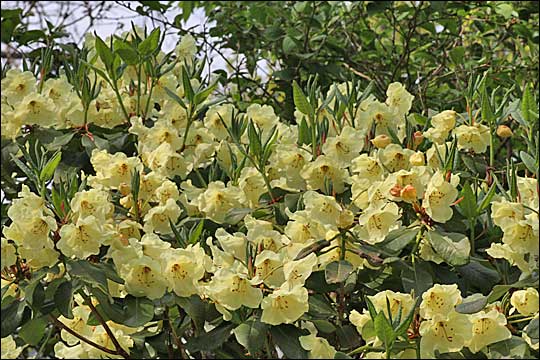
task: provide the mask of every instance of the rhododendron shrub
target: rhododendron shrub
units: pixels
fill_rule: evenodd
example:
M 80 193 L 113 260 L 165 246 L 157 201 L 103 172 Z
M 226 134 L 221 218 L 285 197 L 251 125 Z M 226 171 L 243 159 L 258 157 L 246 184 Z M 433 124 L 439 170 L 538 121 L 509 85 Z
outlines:
M 10 172 L 1 182 L 6 199 L 2 205 L 2 358 L 42 355 L 60 358 L 389 358 L 538 357 L 538 332 L 538 108 L 534 88 L 525 84 L 520 98 L 487 93 L 484 83 L 490 74 L 472 79 L 463 98 L 469 111 L 460 114 L 447 105 L 424 115 L 410 112 L 415 98 L 399 81 L 387 84 L 386 99 L 371 94 L 372 84 L 353 79 L 322 90 L 315 77 L 302 86 L 293 81 L 294 119 L 279 118 L 272 106 L 256 102 L 240 108 L 227 97 L 216 96 L 217 80 L 203 75 L 204 62 L 197 58 L 195 39 L 185 35 L 171 53 L 161 51 L 162 33 L 138 29 L 104 39 L 89 35 L 82 50 L 74 50 L 57 73 L 40 76 L 12 67 L 2 79 L 2 158 Z M 526 142 L 529 151 L 513 152 L 512 143 Z M 499 148 L 506 150 L 506 160 L 499 157 Z

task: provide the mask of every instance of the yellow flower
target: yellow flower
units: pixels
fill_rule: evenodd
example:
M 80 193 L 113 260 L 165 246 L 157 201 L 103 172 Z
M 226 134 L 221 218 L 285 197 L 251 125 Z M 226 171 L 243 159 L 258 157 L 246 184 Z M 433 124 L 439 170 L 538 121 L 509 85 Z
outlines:
M 246 275 L 240 272 L 236 272 L 229 269 L 222 268 L 216 271 L 211 281 L 206 287 L 206 291 L 210 298 L 218 304 L 228 310 L 236 310 L 243 306 L 251 308 L 257 308 L 261 302 L 263 296 L 260 289 L 252 286 Z
M 539 245 L 538 240 L 539 234 L 538 219 L 538 215 L 531 213 L 533 214 L 526 215 L 524 220 L 519 220 L 507 226 L 503 229 L 504 233 L 503 240 L 502 238 L 503 243 L 507 244 L 511 247 L 513 251 L 523 254 L 531 253 L 532 254 L 538 256 L 539 250 Z
M 134 260 L 128 265 L 128 272 L 126 277 L 124 277 L 126 291 L 135 296 L 145 296 L 153 300 L 163 296 L 167 287 L 167 283 L 163 276 L 163 272 L 160 263 L 147 256 L 142 257 Z
M 347 182 L 348 177 L 348 171 L 342 167 L 334 160 L 325 155 L 320 155 L 315 161 L 308 163 L 303 167 L 301 175 L 306 181 L 308 189 L 313 190 L 324 190 L 325 186 L 325 181 L 332 181 L 333 190 L 337 193 L 342 193 L 345 189 L 345 182 Z
M 172 178 L 177 175 L 184 179 L 191 170 L 191 163 L 190 165 L 184 156 L 178 153 L 172 148 L 170 144 L 165 142 L 163 143 L 147 155 L 147 164 L 149 168 L 161 175 Z
M 114 211 L 114 207 L 112 203 L 110 203 L 110 196 L 108 192 L 97 189 L 91 189 L 86 191 L 78 192 L 74 195 L 70 203 L 71 209 L 75 215 L 74 220 L 75 221 L 80 218 L 83 218 L 89 216 L 93 216 L 100 221 L 103 222 L 112 217 Z
M 371 143 L 378 149 L 383 149 L 385 148 L 392 143 L 392 139 L 387 135 L 383 134 L 381 134 L 370 140 Z
M 320 194 L 314 191 L 308 191 L 303 194 L 303 199 L 305 206 L 305 210 L 308 216 L 323 225 L 328 229 L 335 229 L 339 220 L 343 210 L 334 197 Z
M 461 294 L 456 284 L 448 285 L 435 284 L 434 286 L 422 294 L 422 301 L 419 309 L 421 317 L 426 319 L 439 318 L 446 318 L 454 309 L 455 305 L 461 303 L 462 299 Z
M 144 229 L 146 233 L 153 232 L 157 232 L 161 234 L 167 234 L 172 233 L 172 229 L 170 227 L 170 221 L 175 224 L 180 215 L 182 210 L 176 203 L 175 199 L 169 198 L 166 203 L 152 208 L 148 212 L 144 217 Z
M 16 105 L 28 95 L 36 92 L 36 79 L 30 70 L 22 72 L 18 69 L 9 69 L 6 74 L 5 78 L 1 80 L 2 93 L 2 97 L 6 99 L 7 103 L 12 106 Z
M 223 223 L 229 209 L 244 207 L 241 205 L 245 198 L 243 192 L 236 187 L 232 186 L 226 187 L 224 183 L 220 181 L 215 181 L 208 184 L 208 188 L 191 204 L 197 205 L 200 211 L 208 218 L 218 223 Z
M 274 290 L 272 294 L 269 295 L 262 300 L 261 307 L 263 310 L 261 318 L 261 321 L 273 325 L 278 325 L 284 323 L 291 323 L 299 319 L 309 309 L 308 300 L 308 290 L 301 285 L 290 286 L 288 283 L 284 283 L 279 289 Z
M 245 262 L 246 256 L 246 251 L 247 239 L 245 234 L 238 232 L 232 235 L 230 234 L 222 228 L 218 228 L 215 233 L 215 237 L 219 242 L 223 250 L 227 253 L 232 255 L 237 259 Z
M 383 169 L 382 168 L 374 157 L 371 157 L 367 154 L 361 154 L 361 155 L 352 160 L 350 168 L 352 172 L 358 174 L 359 177 L 363 179 L 367 179 L 371 181 L 381 180 L 381 177 L 383 173 Z
M 13 244 L 9 243 L 7 239 L 3 237 L 1 239 L 1 264 L 2 268 L 5 267 L 9 267 L 15 264 L 17 259 L 16 250 Z
M 132 173 L 136 170 L 142 171 L 143 167 L 140 161 L 137 157 L 127 157 L 127 155 L 121 152 L 118 152 L 113 155 L 109 154 L 106 150 L 102 150 L 94 149 L 91 158 L 91 162 L 97 175 L 88 177 L 88 183 L 95 188 L 116 189 L 122 184 L 130 185 Z
M 268 191 L 266 185 L 262 176 L 256 168 L 252 167 L 244 167 L 241 172 L 240 176 L 238 180 L 238 186 L 244 193 L 249 205 L 249 207 L 254 208 L 258 206 L 260 196 Z
M 92 335 L 93 330 L 92 326 L 87 325 L 87 322 L 92 309 L 86 305 L 79 305 L 72 308 L 73 318 L 71 319 L 65 318 L 64 316 L 60 316 L 58 320 L 65 324 L 69 328 L 81 335 L 88 337 Z M 64 340 L 67 344 L 71 346 L 77 344 L 80 340 L 68 332 L 62 329 L 61 334 L 62 340 Z
M 275 114 L 274 109 L 268 105 L 252 104 L 247 108 L 246 113 L 249 119 L 253 121 L 255 125 L 259 126 L 264 132 L 268 132 L 275 125 L 279 122 L 279 118 Z
M 334 347 L 328 343 L 326 339 L 321 337 L 317 337 L 316 334 L 309 334 L 311 335 L 303 336 L 299 337 L 300 344 L 305 350 L 309 351 L 308 357 L 311 359 L 333 359 L 336 353 L 336 351 Z
M 462 125 L 454 129 L 454 134 L 457 138 L 458 142 L 458 150 L 465 149 L 472 150 L 476 153 L 481 153 L 485 152 L 489 143 L 490 135 L 489 128 L 486 126 L 478 123 L 472 126 Z
M 310 153 L 294 144 L 286 144 L 280 143 L 275 146 L 275 149 L 269 159 L 270 166 L 268 168 L 269 177 L 272 179 L 271 184 L 274 187 L 278 187 L 295 192 L 306 189 L 306 183 L 303 177 L 301 176 L 303 167 L 311 161 L 312 157 Z
M 75 258 L 84 259 L 91 255 L 95 255 L 98 254 L 101 246 L 111 235 L 103 229 L 102 223 L 92 215 L 90 215 L 83 218 L 82 217 L 77 220 L 75 224 L 68 224 L 63 226 L 60 230 L 60 239 L 57 244 L 57 248 L 65 255 L 70 258 L 75 257 Z
M 519 290 L 514 292 L 511 297 L 510 302 L 513 307 L 522 315 L 531 315 L 539 312 L 539 292 L 534 288 L 530 287 L 525 290 Z
M 424 132 L 424 136 L 432 141 L 437 144 L 443 144 L 447 137 L 450 131 L 454 128 L 456 120 L 456 112 L 452 110 L 446 110 L 432 117 L 431 123 L 433 127 Z
M 206 113 L 204 120 L 204 125 L 212 134 L 217 140 L 222 140 L 226 139 L 229 135 L 227 129 L 223 123 L 230 128 L 232 122 L 233 112 L 236 116 L 239 113 L 232 104 L 224 104 L 216 106 L 216 105 L 210 107 Z
M 447 182 L 443 173 L 438 170 L 433 176 L 427 186 L 422 205 L 425 209 L 427 214 L 436 222 L 445 223 L 453 216 L 453 211 L 451 205 L 456 199 L 458 195 L 456 187 L 459 182 L 459 177 L 456 175 L 452 175 L 450 182 Z
M 396 144 L 390 144 L 383 149 L 378 152 L 379 161 L 387 171 L 391 172 L 395 172 L 402 169 L 406 170 L 410 168 L 409 158 L 415 152 L 409 149 L 403 149 L 400 145 Z
M 488 255 L 494 258 L 500 258 L 505 259 L 513 266 L 517 266 L 522 272 L 528 274 L 535 268 L 531 266 L 530 267 L 528 262 L 524 260 L 524 255 L 514 251 L 508 244 L 492 243 L 490 247 L 486 251 Z
M 448 313 L 445 313 L 445 317 L 437 317 L 431 320 L 422 321 L 419 330 L 421 336 L 420 345 L 421 358 L 434 358 L 434 353 L 436 349 L 441 353 L 455 352 L 460 351 L 471 337 L 472 325 L 467 315 L 462 314 L 452 311 Z
M 524 218 L 524 206 L 520 203 L 503 200 L 501 201 L 494 201 L 492 204 L 492 210 L 491 215 L 494 224 L 504 229 L 509 225 L 514 224 L 515 222 Z
M 283 270 L 284 275 L 287 282 L 292 285 L 304 285 L 305 281 L 311 274 L 313 270 L 316 266 L 318 261 L 316 255 L 312 253 L 305 257 L 299 260 L 295 261 L 287 261 L 284 263 Z
M 352 159 L 358 156 L 363 147 L 363 140 L 360 131 L 348 126 L 344 126 L 340 135 L 333 137 L 329 137 L 323 145 L 322 148 L 323 153 L 329 157 L 335 160 L 344 167 L 348 167 Z
M 272 288 L 278 288 L 285 280 L 283 269 L 283 260 L 281 255 L 269 250 L 264 250 L 256 256 L 254 264 L 255 276 L 251 281 L 252 285 L 257 285 L 263 283 Z
M 415 304 L 414 300 L 410 294 L 401 293 L 390 290 L 387 290 L 376 293 L 378 294 L 371 296 L 367 296 L 373 304 L 377 312 L 383 311 L 383 312 L 387 318 L 389 317 L 387 303 L 387 298 L 390 305 L 390 309 L 392 318 L 395 319 L 399 312 L 400 306 L 402 309 L 402 318 L 406 316 L 410 311 Z
M 25 347 L 17 347 L 17 346 L 11 334 L 9 336 L 1 338 L 1 358 L 4 359 L 14 359 L 18 358 L 18 357 L 24 348 Z
M 398 82 L 394 82 L 389 85 L 386 92 L 387 97 L 386 104 L 390 106 L 399 117 L 402 117 L 408 113 L 411 109 L 414 96 L 410 94 L 402 84 Z
M 495 308 L 488 312 L 483 311 L 470 315 L 470 320 L 472 323 L 472 337 L 467 344 L 470 350 L 474 353 L 476 353 L 488 345 L 494 343 L 511 338 L 512 334 L 506 326 L 507 322 L 505 315 L 499 312 Z
M 359 238 L 371 244 L 375 244 L 383 241 L 390 231 L 399 227 L 401 223 L 397 221 L 400 217 L 399 207 L 394 202 L 388 202 L 375 206 L 370 206 L 361 214 L 358 220 L 358 224 L 354 229 Z
M 187 297 L 198 293 L 198 281 L 205 275 L 204 260 L 206 256 L 204 251 L 198 243 L 195 246 L 191 245 L 184 249 L 172 249 L 164 254 L 162 258 L 166 263 L 164 273 L 166 279 L 168 283 L 168 287 L 174 291 L 178 296 Z

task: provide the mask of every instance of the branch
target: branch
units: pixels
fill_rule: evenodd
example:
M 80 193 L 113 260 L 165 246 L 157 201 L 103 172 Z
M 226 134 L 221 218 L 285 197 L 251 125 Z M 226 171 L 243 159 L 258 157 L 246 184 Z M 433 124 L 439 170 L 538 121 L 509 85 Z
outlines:
M 90 340 L 66 326 L 66 325 L 50 314 L 49 317 L 53 322 L 55 326 L 62 330 L 64 330 L 84 342 L 102 351 L 112 355 L 121 355 L 118 351 L 109 349 Z
M 108 325 L 101 315 L 96 309 L 88 295 L 87 296 L 82 290 L 80 293 L 83 297 L 86 303 L 90 308 L 92 312 L 96 315 L 96 317 L 100 323 L 104 328 L 107 334 L 111 340 L 116 349 L 116 354 L 117 354 L 129 360 L 129 354 L 121 346 Z

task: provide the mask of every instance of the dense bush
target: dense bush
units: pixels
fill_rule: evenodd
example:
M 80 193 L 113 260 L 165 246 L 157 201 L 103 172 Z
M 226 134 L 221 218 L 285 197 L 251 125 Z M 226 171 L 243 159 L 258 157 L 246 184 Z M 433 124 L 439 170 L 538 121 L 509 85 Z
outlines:
M 220 45 L 246 55 L 247 70 L 205 74 L 206 58 L 197 56 L 199 42 L 184 30 L 175 51 L 163 53 L 164 31 L 137 28 L 103 39 L 88 34 L 82 47 L 52 41 L 63 34 L 51 26 L 46 45 L 26 53 L 19 68 L 4 64 L 2 71 L 2 357 L 115 358 L 538 358 L 539 153 L 538 112 L 538 75 L 538 15 L 529 3 L 370 3 L 300 2 L 293 3 L 183 2 L 184 17 L 196 6 L 204 6 L 210 18 L 227 25 L 210 30 Z M 19 10 L 2 11 L 3 43 L 20 44 L 25 24 Z M 277 66 L 267 82 L 258 79 L 256 60 L 263 57 Z M 173 5 L 143 2 L 136 11 L 151 17 Z M 473 32 L 480 28 L 488 34 L 475 40 Z M 508 28 L 489 27 L 503 20 Z

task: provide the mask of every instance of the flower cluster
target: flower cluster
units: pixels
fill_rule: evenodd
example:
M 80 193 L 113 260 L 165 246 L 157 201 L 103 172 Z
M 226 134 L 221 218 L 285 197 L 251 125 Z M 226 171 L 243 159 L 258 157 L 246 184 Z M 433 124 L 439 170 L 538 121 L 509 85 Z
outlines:
M 343 282 L 352 272 L 384 270 L 394 258 L 370 252 L 386 243 L 390 234 L 417 229 L 416 242 L 411 250 L 413 267 L 416 260 L 454 266 L 454 253 L 468 260 L 474 238 L 455 243 L 448 234 L 451 251 L 425 234 L 435 233 L 456 218 L 456 204 L 463 200 L 463 174 L 452 167 L 457 151 L 473 156 L 486 152 L 492 135 L 487 124 L 460 119 L 452 109 L 433 114 L 423 132 L 411 133 L 409 114 L 414 98 L 401 83 L 389 84 L 384 103 L 371 94 L 336 114 L 337 103 L 350 96 L 352 83 L 334 84 L 312 113 L 297 105 L 294 124 L 279 117 L 272 106 L 254 103 L 242 108 L 229 103 L 194 102 L 206 89 L 198 79 L 187 79 L 187 69 L 194 64 L 195 41 L 187 35 L 176 49 L 176 63 L 143 95 L 131 91 L 140 78 L 135 65 L 127 65 L 116 87 L 99 77 L 101 91 L 86 110 L 66 76 L 46 80 L 40 87 L 30 71 L 10 70 L 2 81 L 2 136 L 13 139 L 26 135 L 34 127 L 81 132 L 96 144 L 89 153 L 91 173 L 79 176 L 86 181 L 62 206 L 63 217 L 53 212 L 50 198 L 33 193 L 25 184 L 7 212 L 11 224 L 2 230 L 2 267 L 24 264 L 35 271 L 71 261 L 95 259 L 111 264 L 123 284 L 115 285 L 114 298 L 144 297 L 156 302 L 168 295 L 184 298 L 196 297 L 213 305 L 226 323 L 247 317 L 248 312 L 267 327 L 293 323 L 302 328 L 301 346 L 312 358 L 333 357 L 337 351 L 310 320 L 310 298 L 314 291 L 306 284 L 314 272 L 325 272 L 331 284 L 331 264 L 351 266 L 347 274 L 334 282 Z M 419 354 L 424 357 L 461 351 L 465 347 L 475 354 L 490 345 L 511 338 L 505 308 L 494 302 L 469 315 L 455 310 L 464 300 L 457 285 L 435 285 L 423 293 L 417 310 L 414 294 L 384 290 L 367 297 L 375 310 L 391 320 L 415 314 L 408 328 L 411 338 L 420 338 Z M 503 230 L 502 243 L 492 242 L 485 252 L 520 268 L 522 279 L 538 270 L 538 205 L 537 178 L 516 177 L 519 199 L 497 197 L 491 207 L 491 220 Z M 109 329 L 124 349 L 134 348 L 136 329 L 108 321 L 109 328 L 88 324 L 92 309 L 81 300 L 72 310 L 73 318 L 59 317 L 61 323 L 95 343 L 113 351 Z M 53 348 L 58 358 L 103 358 L 111 355 L 62 330 L 61 339 Z M 353 310 L 348 317 L 365 344 L 375 347 L 388 346 L 387 340 L 379 337 L 371 309 Z M 88 130 L 89 125 L 135 138 L 134 151 L 114 151 L 99 144 Z M 510 300 L 513 310 L 524 316 L 538 316 L 538 292 L 533 287 L 513 292 Z M 87 60 L 103 74 L 107 69 L 91 36 L 85 46 L 90 50 Z M 12 338 L 2 338 L 2 356 L 18 355 Z M 419 355 L 414 348 L 406 347 L 391 356 L 407 358 Z M 177 229 L 189 222 L 201 225 L 186 235 Z M 532 348 L 539 347 L 524 331 L 522 336 Z M 329 298 L 344 300 L 344 295 L 333 291 Z

